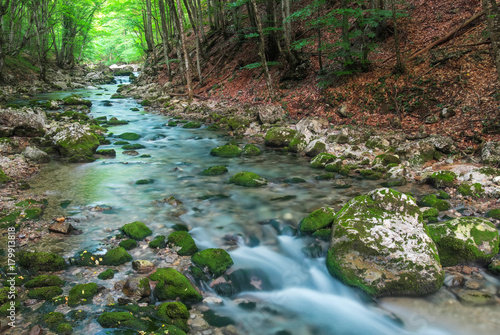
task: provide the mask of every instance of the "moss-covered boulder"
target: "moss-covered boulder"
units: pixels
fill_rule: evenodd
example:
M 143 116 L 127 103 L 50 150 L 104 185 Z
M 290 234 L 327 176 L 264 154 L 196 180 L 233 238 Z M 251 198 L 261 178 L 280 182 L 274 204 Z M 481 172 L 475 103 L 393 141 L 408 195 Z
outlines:
M 316 168 L 323 168 L 328 164 L 333 162 L 336 160 L 336 156 L 332 154 L 324 153 L 320 153 L 311 160 L 310 165 L 311 167 Z M 339 171 L 334 171 L 337 172 Z
M 92 157 L 100 143 L 99 142 L 99 138 L 90 130 L 84 126 L 78 123 L 66 124 L 64 127 L 59 127 L 48 134 L 55 149 L 64 157 L 68 157 L 70 162 L 90 162 L 96 160 Z
M 204 176 L 215 176 L 224 174 L 228 172 L 228 171 L 227 167 L 223 166 L 213 166 L 203 170 L 200 174 Z
M 166 244 L 166 240 L 165 236 L 161 235 L 162 236 L 158 236 L 150 242 L 149 243 L 149 247 L 153 249 L 158 249 L 165 248 Z
M 394 164 L 399 165 L 401 162 L 400 158 L 397 156 L 389 154 L 380 154 L 382 155 L 378 155 L 374 160 L 372 164 L 374 165 L 381 164 L 384 166 L 388 166 L 390 164 Z
M 484 193 L 484 189 L 483 189 L 481 184 L 479 183 L 469 184 L 471 183 L 463 183 L 457 188 L 457 192 L 464 196 L 469 196 L 478 197 L 482 194 Z
M 267 185 L 268 183 L 267 179 L 264 178 L 256 174 L 257 173 L 243 171 L 236 174 L 230 178 L 229 183 L 232 183 L 240 186 L 251 187 L 258 187 Z
M 81 96 L 77 95 L 72 95 L 65 98 L 63 98 L 63 104 L 72 106 L 75 105 L 84 105 L 90 107 L 92 106 L 92 102 L 89 100 L 83 99 Z
M 142 136 L 136 133 L 130 132 L 126 132 L 119 135 L 117 136 L 120 138 L 126 141 L 139 140 Z
M 138 143 L 133 143 L 135 144 L 127 144 L 122 146 L 122 149 L 127 150 L 136 150 L 145 148 L 147 147 L 143 145 Z
M 187 322 L 190 316 L 189 312 L 186 306 L 180 302 L 167 302 L 158 306 L 157 309 L 156 316 L 163 321 L 168 324 L 173 325 L 177 327 L 182 330 L 187 332 L 189 329 Z
M 325 143 L 321 140 L 312 140 L 314 141 L 310 142 L 304 150 L 306 155 L 309 157 L 314 157 L 318 155 L 327 151 L 327 147 Z
M 233 261 L 229 254 L 225 250 L 216 248 L 211 248 L 195 253 L 192 258 L 192 262 L 197 266 L 203 269 L 207 268 L 210 273 L 215 277 L 221 276 L 229 267 L 233 265 Z
M 120 311 L 116 312 L 104 312 L 98 317 L 97 322 L 104 328 L 111 328 L 128 329 L 138 331 L 143 331 L 147 330 L 147 325 L 138 318 L 134 316 L 131 312 Z
M 304 134 L 298 133 L 297 133 L 293 139 L 290 142 L 288 147 L 290 152 L 299 153 L 304 151 L 308 145 L 307 138 Z
M 94 283 L 89 283 L 87 284 L 78 284 L 72 288 L 69 292 L 68 299 L 68 305 L 71 307 L 83 304 L 87 304 L 92 303 L 92 298 L 96 295 L 98 291 L 98 286 Z
M 158 282 L 155 287 L 153 294 L 160 301 L 181 299 L 179 300 L 189 304 L 200 302 L 203 298 L 192 285 L 188 278 L 187 278 L 176 270 L 172 268 L 161 268 L 149 276 L 150 279 Z
M 269 130 L 268 131 L 265 136 L 265 145 L 272 147 L 284 147 L 288 146 L 298 132 L 295 130 L 284 127 L 276 127 Z
M 486 217 L 490 218 L 494 218 L 495 219 L 500 220 L 500 209 L 492 209 L 486 213 Z
M 128 239 L 121 241 L 119 244 L 119 246 L 124 248 L 126 250 L 130 250 L 136 247 L 137 247 L 137 241 L 133 239 Z
M 116 151 L 113 149 L 101 149 L 96 151 L 96 154 L 100 155 L 114 158 L 115 156 L 116 158 Z
M 113 279 L 115 271 L 112 269 L 108 269 L 102 272 L 98 275 L 98 279 L 104 280 Z
M 201 128 L 202 124 L 199 122 L 192 121 L 183 125 L 182 128 L 189 129 L 194 129 Z
M 434 224 L 429 226 L 430 235 L 435 242 L 438 248 L 442 266 L 453 266 L 459 264 L 475 264 L 473 263 L 488 264 L 499 251 L 499 237 L 498 232 L 493 224 L 486 219 L 470 217 L 462 217 L 448 221 Z
M 360 173 L 363 178 L 371 180 L 377 180 L 381 179 L 383 175 L 381 172 L 371 169 L 364 169 L 366 170 L 361 170 Z
M 132 261 L 132 256 L 122 247 L 117 247 L 119 248 L 112 249 L 107 252 L 102 258 L 103 259 L 102 264 L 105 265 L 111 265 L 115 266 L 123 264 L 127 262 Z
M 61 279 L 55 275 L 40 275 L 26 282 L 24 285 L 27 288 L 43 287 L 52 286 L 56 286 L 60 287 L 63 286 L 65 282 Z
M 49 300 L 53 298 L 62 294 L 63 290 L 58 286 L 48 286 L 44 287 L 39 287 L 31 289 L 29 291 L 27 296 L 31 299 L 45 300 Z
M 152 230 L 146 226 L 143 222 L 137 221 L 124 225 L 121 229 L 121 231 L 127 236 L 135 240 L 141 241 L 142 240 L 148 236 L 152 234 Z
M 50 329 L 54 330 L 61 324 L 67 321 L 65 315 L 59 312 L 50 312 L 42 317 L 45 324 Z
M 125 125 L 129 123 L 129 122 L 125 120 L 120 120 L 115 117 L 113 117 L 109 119 L 111 120 L 106 121 L 108 126 L 112 126 Z
M 454 183 L 456 180 L 457 176 L 454 172 L 445 170 L 441 171 L 435 172 L 430 176 L 427 178 L 428 182 L 432 185 L 437 188 L 451 187 Z
M 41 252 L 27 252 L 20 255 L 19 261 L 19 265 L 27 269 L 38 271 L 57 271 L 62 270 L 66 268 L 66 263 L 63 257 L 51 253 Z
M 377 296 L 388 295 L 423 295 L 435 292 L 443 285 L 444 275 L 439 262 L 439 258 L 436 246 L 426 232 L 426 226 L 422 220 L 421 213 L 413 198 L 402 193 L 386 188 L 382 188 L 352 199 L 336 214 L 332 228 L 331 242 L 327 258 L 327 266 L 330 273 L 346 284 L 357 287 L 371 295 Z
M 439 211 L 444 211 L 449 209 L 450 208 L 450 204 L 446 201 L 441 199 L 438 199 L 436 195 L 432 194 L 423 197 L 418 203 L 420 206 L 425 207 L 431 207 L 435 208 Z
M 319 230 L 330 227 L 333 222 L 335 213 L 331 208 L 325 207 L 319 208 L 321 209 L 316 210 L 300 221 L 299 225 L 299 229 L 302 234 L 312 234 Z
M 69 335 L 73 333 L 73 327 L 68 323 L 61 323 L 56 327 L 55 332 L 59 335 Z
M 181 248 L 176 253 L 181 256 L 192 255 L 199 250 L 198 249 L 193 239 L 189 233 L 184 231 L 177 231 L 170 234 L 168 238 L 168 242 L 167 242 L 170 247 L 177 247 Z
M 243 149 L 242 155 L 245 156 L 257 156 L 261 155 L 262 152 L 261 151 L 258 147 L 252 144 L 246 144 Z
M 141 101 L 141 106 L 145 107 L 153 105 L 152 104 L 152 102 L 150 100 L 146 99 L 145 99 Z
M 213 156 L 229 158 L 242 156 L 241 155 L 243 151 L 236 145 L 228 143 L 222 146 L 214 148 L 211 149 L 210 154 Z

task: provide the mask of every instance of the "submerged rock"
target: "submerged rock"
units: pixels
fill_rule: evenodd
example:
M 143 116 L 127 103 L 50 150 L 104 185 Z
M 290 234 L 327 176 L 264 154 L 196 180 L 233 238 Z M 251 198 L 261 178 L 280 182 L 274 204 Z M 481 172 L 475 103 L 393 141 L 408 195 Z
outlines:
M 223 166 L 213 166 L 203 170 L 200 174 L 204 176 L 215 176 L 224 174 L 228 172 L 228 171 L 227 167 Z
M 499 252 L 499 244 L 500 240 L 498 232 L 494 225 L 486 219 L 470 217 L 461 217 L 450 221 L 433 224 L 428 226 L 432 238 L 435 242 L 439 251 L 441 262 L 443 266 L 453 266 L 459 264 L 479 263 L 486 264 Z
M 331 274 L 338 278 L 346 284 L 357 287 L 372 295 L 378 296 L 385 295 L 423 295 L 435 292 L 443 285 L 444 275 L 439 262 L 439 258 L 436 246 L 426 232 L 426 227 L 421 217 L 420 210 L 413 198 L 406 195 L 390 189 L 383 188 L 372 191 L 366 195 L 356 197 L 346 204 L 335 217 L 332 229 L 331 243 L 327 259 L 327 266 Z
M 230 178 L 229 182 L 240 186 L 251 187 L 258 187 L 263 186 L 268 184 L 268 180 L 252 172 L 247 172 L 243 171 L 238 173 L 232 177 Z

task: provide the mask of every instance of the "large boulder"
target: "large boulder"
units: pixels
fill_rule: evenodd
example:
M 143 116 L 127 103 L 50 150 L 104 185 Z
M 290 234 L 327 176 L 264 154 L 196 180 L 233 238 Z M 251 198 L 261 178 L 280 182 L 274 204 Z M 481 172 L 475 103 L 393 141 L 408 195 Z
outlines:
M 18 136 L 25 136 L 30 137 L 43 136 L 45 133 L 45 126 L 47 122 L 46 115 L 42 110 L 25 107 L 21 109 L 15 109 L 11 108 L 5 109 L 0 109 L 0 124 L 4 127 L 12 129 L 12 134 Z
M 264 106 L 259 106 L 257 109 L 259 119 L 262 124 L 273 124 L 281 120 L 282 117 L 284 116 L 285 112 L 281 106 L 266 105 Z
M 381 188 L 364 195 L 356 197 L 346 204 L 335 217 L 332 229 L 331 243 L 327 258 L 327 266 L 331 274 L 347 284 L 361 289 L 369 294 L 376 296 L 389 295 L 423 295 L 435 292 L 442 286 L 444 278 L 444 273 L 441 267 L 436 246 L 426 232 L 426 226 L 422 220 L 420 210 L 413 198 L 388 188 Z
M 442 265 L 445 266 L 453 266 L 459 264 L 472 264 L 476 263 L 485 264 L 489 263 L 492 259 L 499 251 L 499 235 L 497 230 L 493 224 L 486 219 L 471 217 L 461 217 L 448 221 L 429 225 L 430 235 L 437 245 Z
M 266 133 L 265 140 L 265 145 L 273 147 L 283 147 L 288 146 L 298 131 L 284 127 L 276 127 L 271 129 Z
M 500 142 L 486 142 L 488 143 L 484 144 L 482 149 L 481 156 L 482 160 L 484 164 L 495 165 L 499 165 L 500 163 Z
M 47 153 L 35 147 L 28 146 L 25 149 L 22 153 L 23 156 L 27 159 L 34 162 L 39 163 L 46 163 L 50 161 L 50 158 Z
M 89 128 L 77 123 L 73 123 L 53 129 L 49 135 L 54 146 L 61 155 L 68 158 L 70 162 L 89 162 L 94 161 L 93 155 L 99 145 L 99 140 L 97 136 L 91 132 Z
M 330 124 L 328 120 L 324 118 L 320 117 L 307 117 L 302 119 L 297 123 L 296 128 L 299 133 L 307 133 L 307 131 L 315 135 L 324 135 L 330 128 Z

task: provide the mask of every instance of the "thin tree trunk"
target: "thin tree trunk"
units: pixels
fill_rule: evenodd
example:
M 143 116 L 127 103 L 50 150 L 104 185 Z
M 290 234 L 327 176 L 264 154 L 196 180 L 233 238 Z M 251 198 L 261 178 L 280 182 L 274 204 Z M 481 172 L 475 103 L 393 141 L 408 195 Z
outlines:
M 395 4 L 396 0 L 392 0 L 391 3 L 392 16 L 394 28 L 394 34 L 396 58 L 396 64 L 395 71 L 399 73 L 404 73 L 405 71 L 405 65 L 402 60 L 399 42 L 399 34 L 397 21 L 396 8 Z
M 188 17 L 191 24 L 195 33 L 196 39 L 196 55 L 197 71 L 199 80 L 203 85 L 203 80 L 201 72 L 200 57 L 201 48 L 200 39 L 200 34 L 197 28 L 199 27 L 195 24 L 195 19 L 193 18 L 192 11 L 190 9 L 189 3 L 185 0 L 184 1 L 184 3 L 188 13 Z
M 147 18 L 146 24 L 147 36 L 149 37 L 149 41 L 147 41 L 148 47 L 148 49 L 152 52 L 153 58 L 152 66 L 151 66 L 153 71 L 153 75 L 156 75 L 156 54 L 153 31 L 152 30 L 152 17 L 151 0 L 146 0 L 146 20 Z
M 162 36 L 162 41 L 164 53 L 164 57 L 167 68 L 167 70 L 168 80 L 171 81 L 171 70 L 170 65 L 169 54 L 170 52 L 168 43 L 170 38 L 167 25 L 167 21 L 165 9 L 165 5 L 164 0 L 159 0 L 159 8 L 161 20 Z
M 488 29 L 491 41 L 494 62 L 497 70 L 498 80 L 500 82 L 500 12 L 496 0 L 483 0 L 483 9 L 486 15 L 487 19 Z
M 322 39 L 321 28 L 318 23 L 318 30 L 317 28 L 318 36 L 318 49 L 317 47 L 318 52 L 320 72 L 321 71 L 323 70 L 322 51 Z M 319 19 L 320 14 L 319 11 L 319 7 L 318 5 L 317 12 L 317 18 Z
M 188 97 L 189 101 L 193 99 L 193 91 L 191 77 L 191 72 L 190 68 L 189 59 L 184 32 L 183 20 L 181 19 L 183 15 L 181 4 L 180 0 L 176 0 L 177 2 L 177 7 L 178 17 L 179 27 L 178 25 L 182 49 L 183 49 L 185 65 L 185 74 L 187 83 Z
M 282 15 L 284 38 L 285 57 L 291 66 L 293 67 L 297 64 L 297 60 L 295 56 L 291 50 L 291 33 L 292 29 L 290 20 L 287 20 L 290 15 L 290 0 L 282 0 L 281 4 L 282 6 Z M 318 38 L 319 46 L 321 42 L 321 37 L 319 36 Z M 321 60 L 320 61 L 320 67 L 322 67 Z M 320 31 L 317 32 L 320 35 Z M 319 12 L 319 7 L 318 10 Z
M 250 0 L 251 5 L 253 9 L 255 15 L 255 19 L 258 35 L 259 33 L 259 53 L 261 60 L 262 65 L 264 69 L 265 75 L 266 83 L 271 100 L 274 100 L 274 89 L 272 84 L 272 80 L 267 63 L 265 53 L 265 40 L 264 36 L 261 22 L 260 18 L 258 14 L 256 2 L 255 0 Z

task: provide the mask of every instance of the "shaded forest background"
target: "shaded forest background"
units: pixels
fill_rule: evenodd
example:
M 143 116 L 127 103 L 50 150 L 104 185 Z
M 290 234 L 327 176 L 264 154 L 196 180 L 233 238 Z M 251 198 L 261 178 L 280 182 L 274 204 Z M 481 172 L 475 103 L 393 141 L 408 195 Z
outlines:
M 387 0 L 238 0 L 234 2 L 221 0 L 78 0 L 69 2 L 58 0 L 0 0 L 0 81 L 8 85 L 16 85 L 35 76 L 44 82 L 47 70 L 72 70 L 91 63 L 115 64 L 145 63 L 143 81 L 161 83 L 172 82 L 176 93 L 237 103 L 269 103 L 281 105 L 292 120 L 309 115 L 322 115 L 335 124 L 391 129 L 414 134 L 425 132 L 447 134 L 472 152 L 484 141 L 498 139 L 500 134 L 498 75 L 496 69 L 500 26 L 497 21 L 495 0 L 411 0 L 407 1 Z

